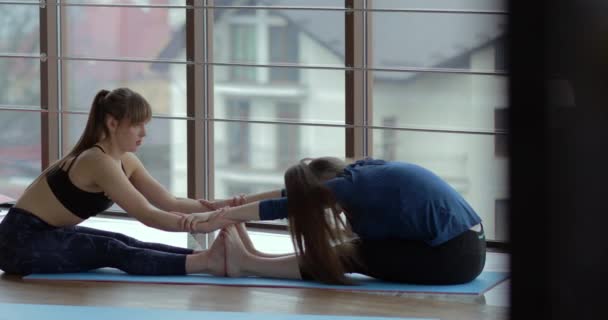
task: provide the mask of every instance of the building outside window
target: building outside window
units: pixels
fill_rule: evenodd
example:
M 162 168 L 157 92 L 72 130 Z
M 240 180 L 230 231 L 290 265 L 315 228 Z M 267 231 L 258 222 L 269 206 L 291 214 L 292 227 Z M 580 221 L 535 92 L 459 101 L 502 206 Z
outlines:
M 230 26 L 231 60 L 236 63 L 253 63 L 257 61 L 257 47 L 258 43 L 256 35 L 256 30 L 255 25 L 249 24 L 234 24 Z M 256 75 L 256 69 L 248 67 L 235 67 L 231 69 L 231 78 L 233 81 L 246 82 L 255 82 L 257 78 Z
M 231 165 L 234 165 L 246 167 L 249 165 L 250 153 L 250 144 L 249 139 L 251 135 L 250 126 L 246 123 L 241 122 L 229 127 L 231 130 L 227 130 L 226 134 L 228 138 L 227 150 L 228 154 L 228 160 Z M 250 104 L 248 100 L 230 99 L 227 105 L 228 117 L 231 119 L 248 119 L 250 115 Z
M 285 168 L 295 164 L 299 161 L 298 157 L 300 148 L 300 128 L 296 125 L 281 125 L 277 127 L 277 164 L 278 168 Z M 279 103 L 277 106 L 277 117 L 280 119 L 286 119 L 291 120 L 299 118 L 299 105 L 295 103 Z
M 270 62 L 274 64 L 296 64 L 299 60 L 299 36 L 297 28 L 294 24 L 288 23 L 283 26 L 271 26 L 269 31 L 270 33 L 269 49 L 270 57 Z M 289 83 L 297 83 L 299 80 L 300 70 L 296 68 L 272 68 L 270 71 L 270 83 L 280 83 L 284 82 Z
M 187 112 L 188 80 L 187 71 L 193 62 L 186 60 L 186 40 L 203 41 L 204 37 L 187 38 L 186 13 L 195 9 L 147 7 L 147 2 L 137 2 L 141 7 L 61 5 L 57 40 L 61 57 L 55 78 L 40 69 L 40 39 L 46 28 L 40 26 L 40 12 L 50 12 L 33 5 L 0 4 L 0 85 L 0 123 L 4 132 L 0 140 L 0 175 L 0 193 L 18 196 L 41 169 L 44 149 L 49 140 L 61 135 L 61 152 L 66 153 L 82 132 L 92 98 L 99 89 L 128 86 L 143 94 L 152 103 L 154 115 L 146 142 L 139 155 L 151 173 L 179 197 L 187 194 L 188 165 L 188 146 L 205 144 L 214 165 L 196 172 L 213 172 L 214 193 L 210 197 L 221 198 L 250 186 L 281 186 L 283 173 L 289 165 L 304 157 L 345 156 L 346 96 L 365 90 L 367 99 L 354 112 L 367 114 L 361 129 L 370 134 L 365 155 L 416 163 L 431 169 L 455 187 L 480 214 L 488 227 L 488 239 L 500 236 L 494 199 L 508 199 L 508 155 L 500 146 L 503 135 L 492 133 L 504 129 L 506 109 L 497 111 L 496 106 L 507 106 L 505 28 L 506 15 L 470 13 L 466 10 L 503 10 L 504 0 L 484 1 L 481 5 L 466 1 L 367 1 L 367 24 L 358 29 L 346 23 L 347 12 L 343 10 L 321 10 L 326 6 L 344 7 L 344 1 L 306 1 L 302 6 L 315 6 L 314 10 L 267 7 L 285 5 L 285 1 L 268 0 L 260 1 L 218 0 L 211 16 L 213 52 L 206 52 L 205 70 L 213 72 L 194 88 L 208 94 L 211 98 L 194 107 L 210 111 L 204 122 L 213 129 L 213 141 L 205 141 L 205 136 L 188 137 L 187 129 L 194 120 Z M 59 101 L 58 110 L 47 114 L 45 110 L 50 101 L 40 94 L 41 83 L 58 83 L 59 87 L 50 97 Z M 353 48 L 369 53 L 363 63 L 352 70 L 346 58 Z M 345 79 L 348 73 L 364 75 L 368 81 L 357 87 L 349 87 Z M 362 48 L 348 45 L 347 33 L 369 37 Z M 59 117 L 60 125 L 50 126 L 46 115 Z M 431 10 L 427 12 L 408 12 L 414 4 Z M 263 4 L 264 8 L 242 7 Z M 200 36 L 208 30 L 195 30 Z
M 397 146 L 397 139 L 396 131 L 392 130 L 383 130 L 378 142 L 382 147 L 382 152 L 380 156 L 386 160 L 397 160 L 397 154 L 396 150 Z M 397 119 L 393 115 L 385 118 L 382 122 L 383 126 L 388 128 L 395 127 L 397 123 Z

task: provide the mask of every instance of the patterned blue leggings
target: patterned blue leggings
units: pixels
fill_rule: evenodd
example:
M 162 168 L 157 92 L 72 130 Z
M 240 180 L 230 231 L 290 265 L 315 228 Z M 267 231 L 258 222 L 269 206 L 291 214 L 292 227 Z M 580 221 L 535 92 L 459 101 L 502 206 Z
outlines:
M 11 208 L 0 225 L 0 268 L 7 273 L 25 275 L 33 273 L 63 273 L 80 272 L 105 267 L 113 267 L 131 274 L 148 275 L 185 275 L 185 266 L 186 256 L 193 253 L 193 250 L 174 247 L 162 244 L 142 242 L 122 234 L 78 226 L 70 227 L 55 227 L 50 225 L 28 212 L 18 208 Z

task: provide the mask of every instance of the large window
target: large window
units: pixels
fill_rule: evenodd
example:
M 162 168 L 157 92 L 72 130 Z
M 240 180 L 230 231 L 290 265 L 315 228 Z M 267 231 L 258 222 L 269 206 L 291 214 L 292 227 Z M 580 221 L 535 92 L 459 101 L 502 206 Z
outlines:
M 257 54 L 257 41 L 255 24 L 234 24 L 230 26 L 231 60 L 235 63 L 255 63 Z M 233 81 L 256 82 L 256 69 L 252 68 L 236 67 L 231 70 L 231 80 Z
M 243 122 L 239 122 L 232 126 L 226 128 L 225 134 L 228 138 L 225 145 L 226 151 L 228 155 L 228 163 L 235 165 L 240 165 L 246 167 L 249 165 L 249 157 L 251 153 L 249 148 L 251 144 L 249 139 L 251 135 L 250 126 Z M 235 119 L 248 119 L 250 112 L 250 104 L 248 100 L 229 100 L 227 105 L 228 117 Z
M 27 5 L 0 5 L 0 127 L 2 131 L 0 135 L 0 194 L 14 198 L 18 197 L 28 185 L 41 171 L 41 141 L 40 137 L 41 125 L 40 117 L 41 107 L 39 78 L 40 80 L 40 58 L 39 10 L 37 6 Z
M 290 64 L 297 63 L 299 60 L 300 49 L 299 44 L 299 32 L 297 26 L 293 23 L 286 22 L 285 25 L 277 26 L 272 26 L 269 31 L 270 33 L 269 51 L 270 57 L 270 62 L 274 64 Z M 270 82 L 298 82 L 299 78 L 299 69 L 295 68 L 272 68 L 270 75 Z
M 507 80 L 506 23 L 505 0 L 187 0 L 80 0 L 46 1 L 42 9 L 38 1 L 0 1 L 0 123 L 4 131 L 0 139 L 0 193 L 16 197 L 41 170 L 68 151 L 82 132 L 93 96 L 102 88 L 131 87 L 149 99 L 155 113 L 139 155 L 151 174 L 177 196 L 220 198 L 243 192 L 257 192 L 282 187 L 284 170 L 304 157 L 329 156 L 362 158 L 367 156 L 413 162 L 433 170 L 464 195 L 485 221 L 488 239 L 506 240 L 505 206 L 499 204 L 508 202 L 506 133 Z
M 288 167 L 298 162 L 298 157 L 300 146 L 301 137 L 300 136 L 300 127 L 296 125 L 283 125 L 277 127 L 277 149 L 276 158 L 278 167 L 283 168 Z M 300 106 L 296 103 L 283 102 L 276 105 L 279 120 L 280 119 L 299 119 Z

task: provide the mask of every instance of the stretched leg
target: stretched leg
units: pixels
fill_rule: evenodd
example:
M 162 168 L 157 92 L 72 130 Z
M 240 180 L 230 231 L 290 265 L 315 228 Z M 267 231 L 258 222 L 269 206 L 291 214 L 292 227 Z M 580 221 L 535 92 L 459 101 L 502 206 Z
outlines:
M 244 223 L 240 223 L 235 225 L 237 231 L 241 241 L 245 249 L 248 253 L 258 257 L 275 258 L 293 255 L 289 253 L 283 254 L 275 254 L 265 253 L 260 251 L 255 248 L 253 243 L 251 239 L 248 234 L 247 230 Z
M 170 253 L 183 254 L 187 254 L 186 261 L 186 273 L 210 273 L 219 276 L 225 276 L 224 263 L 224 246 L 222 241 L 218 242 L 207 251 L 202 251 L 195 254 L 193 250 L 189 249 L 171 246 L 163 244 L 144 242 L 120 233 L 113 232 L 85 227 L 77 226 L 73 229 L 79 233 L 92 235 L 103 236 L 116 239 L 123 242 L 128 246 L 136 248 L 147 249 Z
M 230 226 L 222 230 L 221 234 L 224 238 L 226 255 L 226 274 L 231 277 L 248 276 L 252 275 L 257 276 L 290 279 L 301 279 L 298 258 L 295 254 L 272 258 L 257 256 L 248 252 L 243 243 L 236 226 Z
M 103 236 L 116 239 L 124 243 L 128 246 L 137 248 L 148 249 L 171 253 L 186 254 L 192 254 L 194 250 L 190 249 L 182 248 L 156 243 L 144 242 L 120 233 L 96 229 L 87 227 L 80 226 L 76 226 L 72 228 L 78 233 L 94 235 Z
M 77 232 L 70 227 L 32 233 L 21 238 L 22 243 L 13 245 L 18 251 L 15 256 L 17 260 L 15 273 L 25 274 L 34 273 L 57 273 L 80 272 L 103 267 L 113 267 L 131 274 L 150 275 L 177 275 L 189 272 L 203 272 L 223 274 L 223 257 L 219 259 L 221 263 L 211 263 L 212 257 L 223 255 L 223 249 L 221 245 L 211 250 L 191 255 L 175 253 L 132 247 L 112 237 Z M 189 261 L 189 270 L 186 265 Z

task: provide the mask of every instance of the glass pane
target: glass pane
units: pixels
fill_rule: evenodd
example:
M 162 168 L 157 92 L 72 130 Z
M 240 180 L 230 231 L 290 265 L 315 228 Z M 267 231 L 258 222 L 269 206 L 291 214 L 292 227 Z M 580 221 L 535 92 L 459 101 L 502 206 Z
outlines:
M 109 62 L 89 61 L 66 61 L 62 64 L 63 70 L 62 75 L 64 92 L 62 98 L 63 108 L 88 112 L 95 94 L 102 89 L 110 90 L 120 87 L 129 87 L 144 96 L 151 105 L 155 114 L 166 114 L 176 116 L 186 116 L 186 66 L 177 64 L 166 64 L 158 63 L 154 64 L 142 63 Z
M 425 0 L 375 0 L 373 1 L 368 1 L 373 4 L 373 8 L 384 9 L 414 8 L 435 9 L 474 10 L 507 10 L 507 0 L 435 0 L 431 1 Z
M 279 121 L 294 121 L 339 124 L 344 124 L 345 112 L 345 99 L 344 95 L 345 81 L 344 71 L 311 69 L 251 67 L 216 67 L 214 69 L 214 105 L 216 117 L 237 120 Z M 254 74 L 256 78 L 250 81 L 240 78 L 234 78 L 235 74 L 234 69 L 240 69 L 241 74 Z M 273 80 L 273 77 L 286 76 L 293 73 L 297 74 L 297 81 Z M 234 109 L 237 105 L 247 111 L 239 111 Z
M 185 0 L 62 0 L 63 3 L 92 4 L 113 4 L 134 5 L 144 6 L 151 5 L 185 5 Z
M 506 129 L 500 119 L 495 119 L 495 111 L 508 107 L 508 94 L 507 90 L 508 78 L 504 76 L 469 75 L 457 74 L 391 72 L 373 72 L 373 122 L 375 126 L 398 127 L 422 127 L 440 129 L 471 130 L 483 130 Z
M 507 17 L 503 15 L 441 14 L 437 13 L 411 13 L 377 12 L 372 14 L 373 27 L 372 31 L 374 52 L 372 64 L 376 67 L 403 67 L 450 68 L 468 70 L 504 70 L 506 65 L 505 37 Z
M 41 115 L 37 112 L 5 111 L 0 110 L 0 127 L 3 131 L 0 135 L 0 178 L 0 193 L 15 199 L 18 198 L 25 189 L 41 172 Z
M 301 159 L 307 157 L 329 156 L 344 157 L 345 151 L 344 143 L 345 139 L 345 128 L 319 127 L 293 125 L 255 124 L 226 122 L 215 122 L 215 198 L 223 198 L 241 193 L 253 193 L 283 188 L 283 173 L 290 166 L 297 163 Z
M 40 106 L 40 63 L 39 59 L 21 58 L 0 58 L 0 104 L 11 105 L 34 106 Z
M 62 51 L 64 55 L 71 56 L 99 57 L 156 59 L 185 60 L 185 9 L 117 7 L 102 7 L 66 6 L 62 17 L 63 29 L 62 38 Z
M 40 50 L 39 43 L 39 7 L 32 5 L 12 5 L 0 3 L 0 53 L 35 54 L 39 54 Z
M 145 137 L 142 145 L 136 154 L 153 177 L 157 180 L 174 195 L 178 197 L 187 197 L 187 161 L 186 120 L 172 120 L 153 118 L 147 126 L 147 136 Z M 64 144 L 63 149 L 64 154 L 68 152 L 76 143 L 83 131 L 87 121 L 88 116 L 70 114 L 68 115 L 63 115 L 62 131 Z
M 344 66 L 345 38 L 345 11 L 295 10 L 237 9 L 214 9 L 215 13 L 214 24 L 214 62 L 221 62 L 257 64 L 284 64 L 323 65 Z
M 504 226 L 494 221 L 504 221 L 504 215 L 506 211 L 501 209 L 500 201 L 508 200 L 509 196 L 508 183 L 508 158 L 495 152 L 495 136 L 491 135 L 457 134 L 387 130 L 373 130 L 374 157 L 382 159 L 404 161 L 418 164 L 431 170 L 444 179 L 467 200 L 483 220 L 487 238 L 493 240 L 496 234 L 505 237 Z
M 222 0 L 215 0 L 215 6 L 239 6 L 243 5 L 252 6 L 273 6 L 282 7 L 286 6 L 309 7 L 340 7 L 344 8 L 345 0 L 252 0 L 248 1 Z

